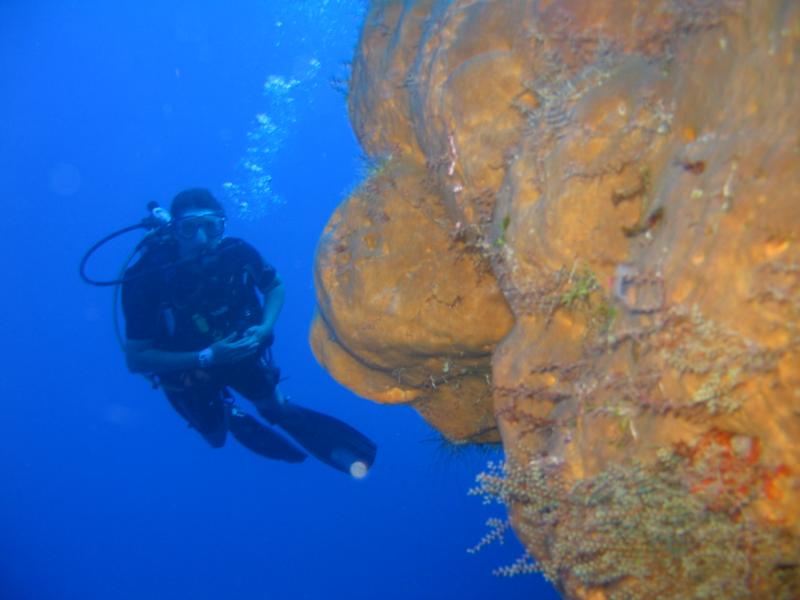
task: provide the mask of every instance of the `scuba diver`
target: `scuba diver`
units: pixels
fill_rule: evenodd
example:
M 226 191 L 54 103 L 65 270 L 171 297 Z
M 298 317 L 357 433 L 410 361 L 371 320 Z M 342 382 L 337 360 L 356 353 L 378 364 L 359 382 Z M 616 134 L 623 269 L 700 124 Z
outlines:
M 112 234 L 91 248 L 81 263 L 81 274 L 86 281 L 100 285 L 121 284 L 127 366 L 131 372 L 150 376 L 161 387 L 172 406 L 214 449 L 224 445 L 228 432 L 245 447 L 263 457 L 294 463 L 304 461 L 308 453 L 325 463 L 356 478 L 364 478 L 375 459 L 376 445 L 361 433 L 337 419 L 290 402 L 279 389 L 280 373 L 271 353 L 274 326 L 284 302 L 285 290 L 274 268 L 263 259 L 256 249 L 241 239 L 224 236 L 226 217 L 222 206 L 207 189 L 186 189 L 175 196 L 168 214 L 151 202 L 152 215 L 147 226 L 152 230 L 136 248 L 139 259 L 125 271 L 121 279 L 108 282 L 94 282 L 83 272 L 89 256 L 107 240 L 136 226 Z M 295 443 L 236 406 L 231 390 L 250 401 L 266 421 L 283 429 Z

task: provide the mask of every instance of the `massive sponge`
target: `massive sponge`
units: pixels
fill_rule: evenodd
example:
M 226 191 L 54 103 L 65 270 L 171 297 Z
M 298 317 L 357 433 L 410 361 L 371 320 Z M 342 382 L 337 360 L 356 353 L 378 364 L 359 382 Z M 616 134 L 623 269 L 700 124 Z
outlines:
M 508 503 L 514 528 L 546 575 L 569 597 L 798 597 L 800 506 L 800 33 L 800 4 L 791 0 L 442 1 L 372 2 L 355 59 L 349 99 L 351 119 L 364 149 L 380 163 L 371 176 L 334 214 L 319 245 L 316 267 L 319 312 L 311 332 L 315 354 L 337 379 L 364 397 L 387 403 L 410 403 L 452 442 L 502 440 L 508 463 L 482 477 L 482 490 Z

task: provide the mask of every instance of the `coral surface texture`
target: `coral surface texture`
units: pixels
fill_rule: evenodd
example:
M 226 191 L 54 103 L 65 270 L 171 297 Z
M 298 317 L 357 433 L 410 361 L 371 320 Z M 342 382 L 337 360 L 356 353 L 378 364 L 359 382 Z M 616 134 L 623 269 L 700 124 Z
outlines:
M 315 266 L 318 308 L 310 335 L 316 357 L 335 378 L 359 395 L 379 402 L 411 405 L 451 443 L 502 442 L 507 460 L 481 474 L 476 492 L 507 505 L 510 524 L 529 552 L 503 574 L 540 570 L 567 598 L 800 598 L 800 3 L 796 0 L 384 0 L 371 3 L 353 61 L 348 103 L 352 125 L 372 165 L 366 180 L 334 213 L 320 239 Z

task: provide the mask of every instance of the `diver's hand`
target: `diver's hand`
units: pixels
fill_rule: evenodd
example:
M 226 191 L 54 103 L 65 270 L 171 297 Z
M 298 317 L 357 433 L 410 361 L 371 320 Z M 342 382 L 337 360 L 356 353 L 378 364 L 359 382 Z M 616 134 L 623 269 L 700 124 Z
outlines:
M 262 325 L 250 326 L 244 333 L 243 339 L 250 337 L 252 337 L 256 339 L 259 346 L 262 346 L 272 336 L 272 332 L 271 328 L 267 328 Z
M 221 365 L 234 363 L 244 359 L 257 352 L 259 347 L 258 341 L 254 337 L 246 335 L 239 339 L 235 340 L 238 334 L 235 332 L 225 338 L 216 342 L 210 346 L 213 355 L 212 362 L 215 365 Z

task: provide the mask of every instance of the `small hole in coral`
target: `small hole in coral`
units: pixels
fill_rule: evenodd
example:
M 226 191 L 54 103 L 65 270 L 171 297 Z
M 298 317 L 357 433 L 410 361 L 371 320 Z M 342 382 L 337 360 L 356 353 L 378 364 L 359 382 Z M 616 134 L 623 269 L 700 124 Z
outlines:
M 701 174 L 705 171 L 706 165 L 704 161 L 694 161 L 692 162 L 682 162 L 681 165 L 684 170 L 688 171 L 693 174 L 697 175 Z

